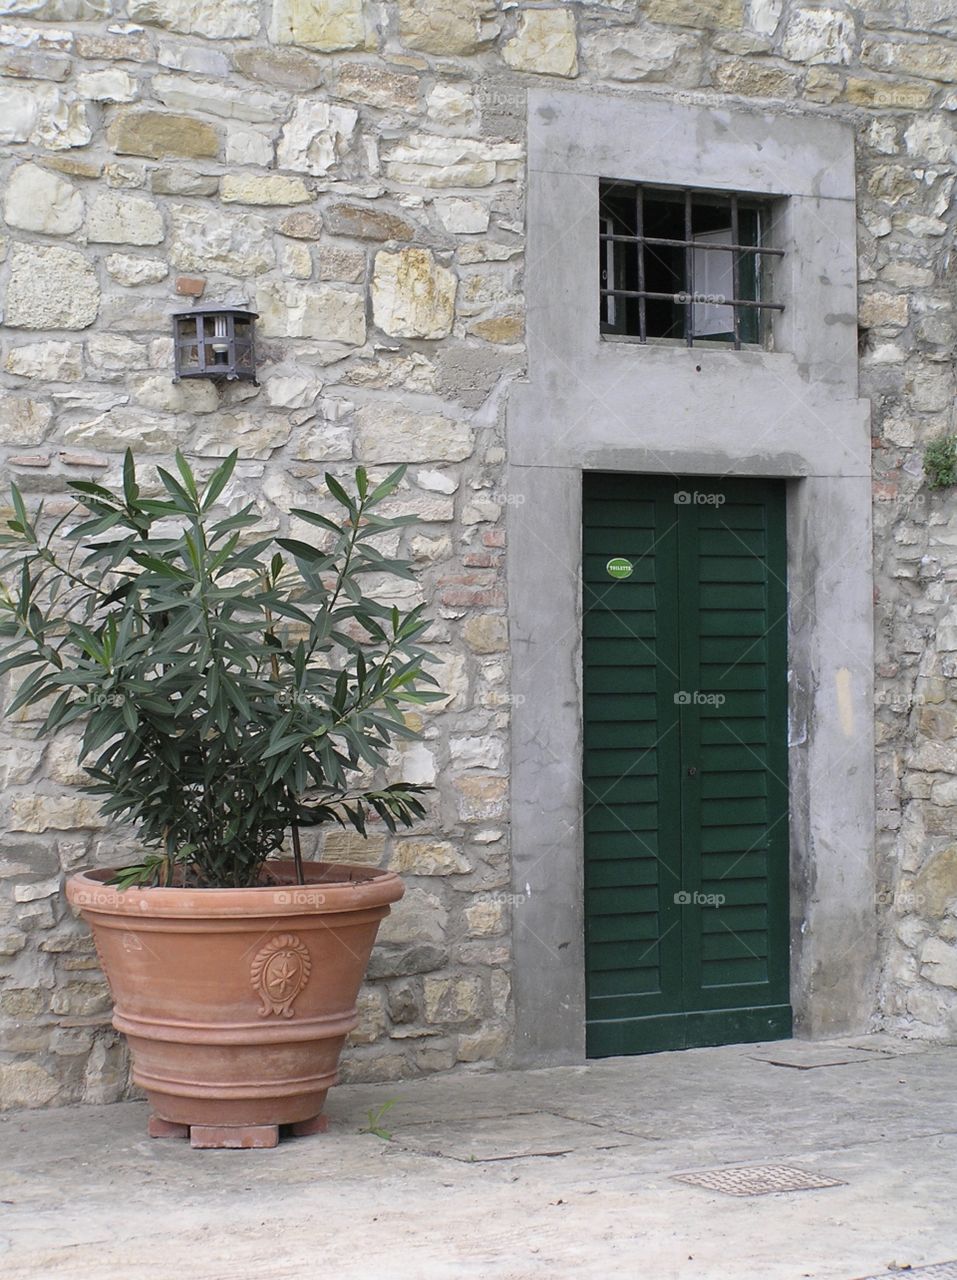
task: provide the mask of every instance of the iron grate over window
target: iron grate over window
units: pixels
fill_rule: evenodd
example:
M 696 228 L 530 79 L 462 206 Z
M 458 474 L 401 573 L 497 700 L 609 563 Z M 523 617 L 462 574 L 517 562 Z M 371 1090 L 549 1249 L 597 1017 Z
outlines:
M 600 184 L 600 286 L 602 334 L 636 338 L 643 343 L 651 339 L 680 339 L 690 347 L 702 341 L 728 343 L 738 350 L 745 344 L 764 344 L 769 313 L 783 311 L 783 304 L 770 300 L 774 263 L 785 252 L 766 243 L 771 217 L 771 202 L 733 193 L 605 181 Z

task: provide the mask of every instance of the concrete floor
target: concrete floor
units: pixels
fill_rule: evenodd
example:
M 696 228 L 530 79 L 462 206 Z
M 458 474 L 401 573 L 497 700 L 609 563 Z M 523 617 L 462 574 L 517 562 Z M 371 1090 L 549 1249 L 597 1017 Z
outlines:
M 8 1114 L 0 1119 L 0 1274 L 7 1280 L 88 1280 L 302 1278 L 332 1273 L 340 1280 L 505 1280 L 633 1277 L 637 1280 L 855 1280 L 957 1259 L 957 1048 L 869 1038 L 823 1044 L 791 1041 L 599 1061 L 585 1067 L 496 1074 L 461 1073 L 401 1084 L 341 1087 L 329 1097 L 330 1133 L 281 1143 L 274 1151 L 192 1151 L 185 1142 L 148 1140 L 144 1103 Z M 674 1174 L 724 1165 L 786 1163 L 840 1179 L 844 1186 L 739 1199 L 672 1180 Z M 395 1100 L 381 1121 L 391 1140 L 360 1132 L 372 1112 Z

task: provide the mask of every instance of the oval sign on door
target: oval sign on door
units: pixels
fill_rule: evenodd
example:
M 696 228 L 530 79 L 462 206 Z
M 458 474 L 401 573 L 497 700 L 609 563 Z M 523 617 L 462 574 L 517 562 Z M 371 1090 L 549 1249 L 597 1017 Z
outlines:
M 606 570 L 610 577 L 620 580 L 626 579 L 631 576 L 633 569 L 633 563 L 624 557 L 615 557 L 608 561 L 606 566 Z

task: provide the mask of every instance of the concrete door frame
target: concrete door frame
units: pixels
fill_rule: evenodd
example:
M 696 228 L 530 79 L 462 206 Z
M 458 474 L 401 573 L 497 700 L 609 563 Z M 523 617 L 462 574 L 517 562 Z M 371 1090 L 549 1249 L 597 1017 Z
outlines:
M 529 379 L 511 389 L 508 410 L 509 609 L 512 659 L 512 801 L 515 1063 L 533 1065 L 579 1062 L 584 1058 L 584 990 L 581 744 L 581 474 L 589 470 L 681 475 L 781 477 L 788 484 L 790 789 L 791 793 L 792 1000 L 798 1034 L 828 1036 L 862 1031 L 873 1013 L 876 976 L 876 910 L 874 858 L 872 573 L 869 403 L 857 398 L 855 202 L 852 132 L 834 120 L 662 100 L 651 95 L 535 91 L 529 94 L 528 314 Z M 786 253 L 774 281 L 785 310 L 775 328 L 772 351 L 707 350 L 601 341 L 598 326 L 598 181 L 599 177 L 745 191 L 776 196 L 775 241 Z

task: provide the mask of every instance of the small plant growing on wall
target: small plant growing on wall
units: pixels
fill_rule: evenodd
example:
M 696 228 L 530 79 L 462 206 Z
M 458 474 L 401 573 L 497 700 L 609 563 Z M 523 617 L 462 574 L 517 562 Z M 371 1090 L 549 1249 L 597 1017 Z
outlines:
M 930 441 L 925 451 L 924 460 L 924 473 L 929 489 L 941 489 L 957 484 L 957 433 L 945 433 Z

